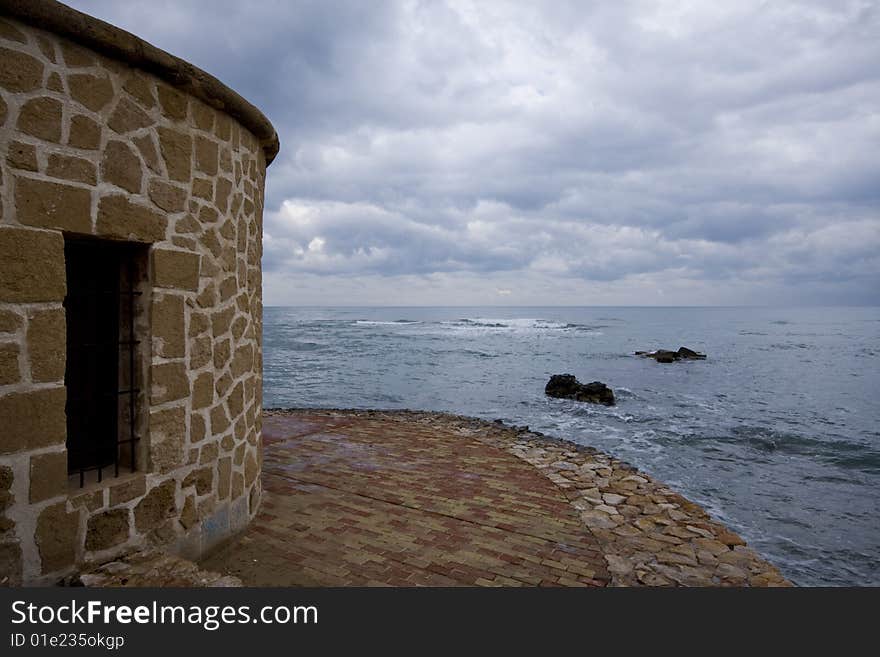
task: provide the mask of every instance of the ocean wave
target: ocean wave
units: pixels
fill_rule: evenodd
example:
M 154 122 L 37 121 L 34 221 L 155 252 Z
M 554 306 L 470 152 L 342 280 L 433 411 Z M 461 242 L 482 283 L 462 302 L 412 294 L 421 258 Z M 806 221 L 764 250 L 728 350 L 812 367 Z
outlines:
M 747 447 L 758 452 L 817 458 L 845 469 L 851 469 L 874 473 L 880 472 L 880 452 L 862 444 L 843 439 L 833 440 L 813 438 L 802 434 L 780 431 L 763 427 L 744 426 L 732 428 L 730 436 L 704 436 L 693 434 L 687 437 L 692 442 L 707 441 L 732 444 Z
M 567 322 L 562 322 L 537 318 L 461 318 L 456 320 L 440 322 L 441 325 L 458 329 L 495 329 L 513 331 L 582 331 L 591 332 L 607 326 L 603 325 L 589 325 Z
M 758 348 L 765 351 L 782 350 L 798 350 L 809 349 L 812 347 L 810 345 L 803 343 L 775 343 L 766 347 Z
M 369 320 L 356 320 L 353 325 L 366 326 L 396 326 L 416 324 L 420 324 L 420 321 L 414 320 L 399 319 L 391 321 Z
M 293 351 L 312 351 L 325 349 L 327 345 L 314 342 L 293 341 L 284 344 L 284 348 Z

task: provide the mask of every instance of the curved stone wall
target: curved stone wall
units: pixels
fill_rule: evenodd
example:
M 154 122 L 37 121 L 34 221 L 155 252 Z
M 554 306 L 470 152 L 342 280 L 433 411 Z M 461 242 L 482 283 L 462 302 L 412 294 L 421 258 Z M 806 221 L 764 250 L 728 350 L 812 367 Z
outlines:
M 265 168 L 277 150 L 277 138 L 263 115 L 211 77 L 124 32 L 58 4 L 42 2 L 0 2 L 0 93 L 0 510 L 0 584 L 51 583 L 83 562 L 102 560 L 140 545 L 163 544 L 192 559 L 246 525 L 260 500 L 262 363 L 261 246 Z M 148 257 L 140 287 L 138 325 L 141 341 L 137 425 L 141 438 L 137 471 L 79 487 L 67 474 L 65 387 L 65 238 L 78 235 L 140 243 Z

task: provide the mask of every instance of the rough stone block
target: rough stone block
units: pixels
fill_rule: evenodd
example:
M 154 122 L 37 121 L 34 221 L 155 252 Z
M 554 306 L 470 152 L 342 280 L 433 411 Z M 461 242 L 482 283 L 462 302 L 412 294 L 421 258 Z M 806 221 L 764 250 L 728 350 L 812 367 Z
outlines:
M 233 337 L 236 341 L 240 340 L 244 334 L 247 327 L 248 322 L 247 318 L 240 316 L 232 323 L 231 330 Z
M 46 84 L 46 88 L 51 91 L 54 91 L 62 94 L 66 93 L 65 87 L 59 74 L 53 71 L 49 76 Z
M 182 526 L 186 529 L 188 529 L 195 525 L 198 520 L 194 495 L 189 495 L 186 499 L 179 519 Z
M 164 128 L 158 128 L 158 133 L 161 153 L 166 165 L 170 179 L 189 183 L 191 177 L 192 157 L 192 140 L 190 136 L 172 129 Z
M 99 202 L 96 231 L 98 235 L 114 237 L 143 242 L 156 242 L 164 239 L 167 227 L 167 217 L 147 207 L 132 203 L 126 195 L 118 194 L 101 197 Z
M 201 468 L 193 471 L 185 477 L 182 483 L 182 488 L 187 488 L 191 486 L 195 486 L 198 495 L 205 495 L 211 492 L 213 488 L 214 472 L 213 465 Z
M 130 94 L 143 108 L 148 109 L 155 107 L 156 101 L 154 96 L 152 82 L 138 71 L 134 71 L 126 81 L 123 86 L 124 90 Z
M 197 102 L 192 105 L 192 114 L 194 126 L 201 130 L 208 132 L 212 132 L 214 121 L 214 110 L 203 103 Z
M 143 171 L 140 159 L 131 146 L 121 141 L 113 141 L 107 143 L 101 163 L 101 173 L 103 181 L 113 184 L 135 194 L 140 194 L 142 187 Z
M 0 86 L 9 91 L 15 93 L 32 91 L 41 87 L 44 67 L 42 63 L 34 57 L 18 51 L 0 47 L 0 60 L 4 63 L 0 68 Z
M 190 351 L 189 364 L 191 369 L 195 370 L 199 369 L 213 360 L 213 344 L 210 336 L 205 335 L 193 339 L 190 346 Z
M 197 136 L 195 143 L 195 154 L 196 168 L 200 171 L 212 176 L 216 175 L 218 170 L 218 146 L 216 142 L 201 136 Z
M 190 418 L 190 437 L 191 443 L 197 443 L 204 439 L 206 434 L 205 421 L 201 415 L 193 413 Z
M 167 519 L 176 515 L 177 508 L 175 497 L 176 484 L 172 479 L 155 487 L 136 505 L 134 512 L 135 526 L 139 532 L 146 532 L 159 526 Z
M 217 114 L 214 133 L 220 140 L 225 142 L 230 140 L 232 138 L 233 124 L 231 119 L 227 116 L 223 114 Z
M 250 486 L 255 481 L 259 474 L 259 466 L 253 449 L 247 451 L 245 459 L 245 485 Z
M 152 469 L 157 472 L 167 472 L 176 468 L 183 464 L 184 456 L 184 445 L 186 437 L 185 408 L 173 408 L 154 411 L 150 413 L 150 448 L 149 453 Z
M 208 201 L 212 200 L 214 192 L 213 182 L 211 179 L 199 178 L 193 179 L 192 188 L 192 192 L 193 196 L 201 198 Z
M 20 43 L 27 43 L 27 36 L 11 23 L 3 19 L 0 19 L 0 37 L 12 41 L 16 41 Z
M 171 401 L 188 398 L 190 391 L 189 382 L 185 365 L 181 362 L 172 362 L 170 363 L 154 364 L 151 368 L 151 391 L 150 400 L 152 404 L 156 405 Z
M 14 481 L 14 474 L 11 468 L 5 465 L 0 465 L 0 491 L 6 491 L 10 490 Z
M 243 386 L 240 381 L 230 392 L 227 398 L 227 405 L 231 418 L 237 418 L 244 411 L 244 403 Z
M 234 436 L 236 441 L 239 442 L 243 441 L 247 436 L 247 420 L 246 416 L 239 417 L 236 421 L 234 425 Z
M 4 422 L 3 440 L 0 440 L 0 453 L 11 453 L 55 445 L 64 444 L 66 437 L 66 416 L 65 411 L 66 389 L 61 387 L 9 394 L 0 397 L 0 416 Z
M 194 252 L 198 250 L 198 244 L 194 239 L 175 235 L 171 239 L 172 244 L 182 249 L 187 251 Z
M 192 389 L 192 408 L 195 410 L 207 407 L 214 403 L 214 377 L 212 372 L 204 372 L 195 379 Z
M 8 144 L 6 159 L 7 164 L 11 167 L 15 169 L 30 171 L 34 172 L 38 171 L 38 165 L 35 145 L 14 141 Z
M 219 286 L 220 299 L 222 303 L 236 295 L 238 288 L 237 280 L 235 276 L 230 276 L 222 281 Z
M 148 192 L 150 198 L 156 206 L 169 213 L 176 213 L 184 210 L 187 196 L 186 190 L 167 183 L 159 179 L 154 178 L 150 182 Z
M 0 309 L 0 333 L 16 333 L 23 323 L 22 318 L 17 314 L 10 310 Z
M 101 128 L 95 121 L 84 115 L 75 115 L 71 120 L 68 140 L 68 144 L 73 147 L 88 150 L 96 150 L 100 147 L 101 133 Z
M 213 223 L 217 221 L 219 216 L 217 210 L 210 206 L 202 206 L 199 211 L 199 220 L 202 224 L 209 223 Z
M 50 142 L 57 143 L 61 141 L 62 104 L 56 99 L 45 97 L 39 97 L 28 100 L 21 108 L 17 123 L 18 130 L 28 135 Z
M 108 104 L 113 96 L 113 88 L 110 79 L 105 76 L 98 76 L 87 74 L 76 74 L 68 76 L 68 87 L 72 98 L 94 112 L 98 112 Z
M 198 290 L 199 282 L 201 257 L 197 254 L 183 251 L 176 251 L 156 248 L 153 253 L 154 286 L 194 291 Z
M 238 220 L 229 216 L 224 222 L 220 231 L 222 237 L 228 242 L 237 244 L 238 236 L 239 234 L 244 232 L 245 229 L 243 225 L 241 232 L 238 229 Z
M 183 234 L 194 234 L 200 232 L 201 227 L 195 219 L 190 215 L 186 215 L 186 216 L 178 220 L 175 226 L 175 232 Z
M 234 308 L 229 307 L 225 309 L 214 312 L 211 317 L 212 330 L 212 334 L 216 339 L 224 335 L 229 331 L 231 322 L 235 312 Z
M 218 435 L 224 432 L 229 428 L 230 424 L 225 408 L 221 403 L 211 410 L 211 430 L 213 435 Z
M 218 237 L 215 230 L 209 229 L 204 231 L 201 239 L 202 243 L 211 253 L 215 258 L 219 257 L 222 251 L 222 248 Z M 199 220 L 201 225 L 204 227 L 204 218 L 200 216 Z
M 230 494 L 231 476 L 231 471 L 232 463 L 230 457 L 219 458 L 217 462 L 218 470 L 218 480 L 217 493 L 218 499 L 223 500 L 228 498 Z
M 146 493 L 146 477 L 142 474 L 138 474 L 120 483 L 115 484 L 111 487 L 109 492 L 110 506 L 116 506 L 140 497 Z
M 113 509 L 95 515 L 89 518 L 88 523 L 85 544 L 86 551 L 101 551 L 124 543 L 130 538 L 130 512 L 126 507 L 119 509 Z
M 30 503 L 35 503 L 61 495 L 66 492 L 68 475 L 67 469 L 68 461 L 67 451 L 62 451 L 33 456 L 30 460 L 29 475 L 29 497 Z
M 216 180 L 214 203 L 220 212 L 224 214 L 227 212 L 229 198 L 232 187 L 232 182 L 226 179 L 220 178 Z
M 185 342 L 186 338 L 185 325 L 184 303 L 182 297 L 174 295 L 158 295 L 154 297 L 152 308 L 154 349 L 158 355 L 165 358 L 181 358 L 185 356 Z
M 95 185 L 97 180 L 96 169 L 95 165 L 87 160 L 77 157 L 54 153 L 49 156 L 48 162 L 47 175 L 53 177 L 78 182 Z
M 19 346 L 14 343 L 0 343 L 0 386 L 13 384 L 20 381 L 19 352 L 20 354 Z
M 86 234 L 91 233 L 92 224 L 91 215 L 91 195 L 90 190 L 69 185 L 21 177 L 15 177 L 15 196 L 16 217 L 21 224 L 45 228 L 51 228 Z
M 186 120 L 188 112 L 188 97 L 176 89 L 165 84 L 161 84 L 157 86 L 159 101 L 163 115 L 174 120 Z
M 237 348 L 231 364 L 231 370 L 233 378 L 237 378 L 244 374 L 253 370 L 254 364 L 254 357 L 253 346 L 248 343 Z
M 75 508 L 83 508 L 90 512 L 96 511 L 104 506 L 104 489 L 83 493 L 70 497 L 70 504 Z
M 219 449 L 218 442 L 209 442 L 202 446 L 199 451 L 199 465 L 213 464 L 217 460 Z
M 93 53 L 86 49 L 76 44 L 63 40 L 60 44 L 65 63 L 72 68 L 89 67 L 94 66 L 97 62 Z
M 138 130 L 152 125 L 153 121 L 149 115 L 145 112 L 134 102 L 123 97 L 119 102 L 113 112 L 108 122 L 108 126 L 114 131 L 120 134 L 124 134 Z
M 22 555 L 20 545 L 17 541 L 0 543 L 0 586 L 19 586 L 22 582 L 22 575 L 21 571 L 22 561 Z
M 219 167 L 223 172 L 227 173 L 231 173 L 233 168 L 232 161 L 232 156 L 231 151 L 228 146 L 222 146 L 220 151 L 219 162 Z
M 0 227 L 0 262 L 4 263 L 0 269 L 0 301 L 17 303 L 62 301 L 66 292 L 66 274 L 64 261 L 63 238 L 60 234 L 56 233 L 11 227 Z
M 161 173 L 158 151 L 151 134 L 147 134 L 132 138 L 132 142 L 138 150 L 141 156 L 149 169 L 156 173 Z
M 41 560 L 41 573 L 46 574 L 66 568 L 74 564 L 76 547 L 78 541 L 79 523 L 79 511 L 68 513 L 66 509 L 66 502 L 59 502 L 44 509 L 38 517 L 35 538 Z
M 232 377 L 228 372 L 224 372 L 220 377 L 216 377 L 215 388 L 218 397 L 224 397 L 231 386 L 233 381 Z
M 50 382 L 59 381 L 64 378 L 66 362 L 66 330 L 65 311 L 61 308 L 45 310 L 36 310 L 29 313 L 27 334 L 28 348 L 30 359 L 31 378 L 35 382 Z
M 213 281 L 208 280 L 205 285 L 204 289 L 199 294 L 196 299 L 196 303 L 202 308 L 213 308 L 216 304 L 216 290 Z M 207 265 L 211 260 L 206 258 L 204 265 Z
M 232 499 L 236 499 L 241 498 L 244 492 L 244 477 L 242 473 L 238 472 L 233 472 L 232 478 L 231 495 Z

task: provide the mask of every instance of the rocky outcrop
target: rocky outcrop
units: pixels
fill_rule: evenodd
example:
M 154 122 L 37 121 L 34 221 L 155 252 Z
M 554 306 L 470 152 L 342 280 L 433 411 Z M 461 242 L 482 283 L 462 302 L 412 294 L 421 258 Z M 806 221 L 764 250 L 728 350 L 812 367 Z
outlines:
M 653 351 L 636 351 L 634 355 L 654 359 L 660 363 L 670 363 L 681 360 L 706 360 L 706 354 L 700 353 L 685 347 L 681 347 L 676 351 L 660 349 Z
M 570 399 L 583 402 L 602 404 L 610 406 L 616 404 L 613 390 L 603 383 L 596 381 L 586 384 L 581 384 L 574 375 L 568 374 L 552 375 L 545 387 L 545 394 L 552 397 Z
M 203 570 L 195 563 L 155 548 L 126 553 L 110 562 L 93 565 L 65 578 L 59 582 L 62 586 L 111 587 L 239 587 L 243 584 L 238 577 Z

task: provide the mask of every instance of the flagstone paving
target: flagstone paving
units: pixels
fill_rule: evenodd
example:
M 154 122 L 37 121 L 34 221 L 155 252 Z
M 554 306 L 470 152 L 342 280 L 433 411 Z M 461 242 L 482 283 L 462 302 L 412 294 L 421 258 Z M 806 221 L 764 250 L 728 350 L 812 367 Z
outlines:
M 741 538 L 713 520 L 700 508 L 631 467 L 593 450 L 503 425 L 433 412 L 309 411 L 266 411 L 263 424 L 263 500 L 260 512 L 244 534 L 199 563 L 202 568 L 239 578 L 245 586 L 582 586 L 629 585 L 788 585 L 776 569 L 746 547 Z

